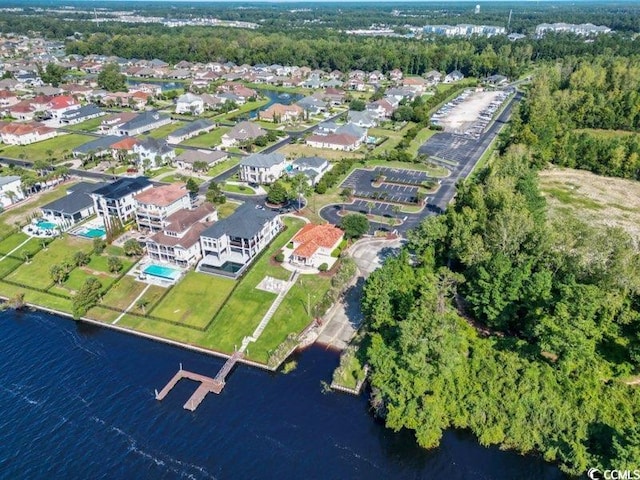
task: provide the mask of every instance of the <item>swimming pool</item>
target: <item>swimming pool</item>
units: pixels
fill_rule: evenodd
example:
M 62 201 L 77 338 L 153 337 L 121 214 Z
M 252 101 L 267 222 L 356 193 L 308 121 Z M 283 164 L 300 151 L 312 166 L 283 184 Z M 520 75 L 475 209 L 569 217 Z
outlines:
M 57 228 L 57 225 L 54 223 L 46 221 L 42 219 L 40 219 L 36 224 L 37 227 L 44 230 L 53 230 Z
M 77 231 L 77 235 L 87 238 L 92 238 L 90 239 L 101 237 L 106 235 L 106 231 L 103 227 L 99 227 L 97 228 L 84 228 Z
M 180 277 L 182 272 L 180 270 L 169 267 L 159 265 L 155 264 L 150 264 L 143 270 L 145 274 L 165 279 L 172 280 L 176 280 Z

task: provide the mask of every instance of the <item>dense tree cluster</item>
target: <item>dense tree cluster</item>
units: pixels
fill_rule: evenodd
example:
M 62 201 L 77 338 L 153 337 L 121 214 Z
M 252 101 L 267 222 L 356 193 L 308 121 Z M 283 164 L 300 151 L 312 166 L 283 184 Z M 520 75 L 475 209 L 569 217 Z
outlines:
M 445 428 L 470 428 L 484 445 L 497 444 L 524 452 L 540 452 L 548 461 L 558 461 L 565 470 L 577 474 L 592 466 L 630 468 L 636 459 L 628 454 L 640 449 L 640 437 L 633 430 L 640 408 L 640 391 L 623 382 L 640 364 L 640 257 L 626 234 L 616 229 L 596 229 L 577 222 L 552 223 L 546 217 L 545 203 L 537 188 L 537 178 L 525 149 L 513 148 L 474 182 L 462 186 L 455 205 L 443 216 L 431 217 L 410 235 L 408 248 L 371 275 L 364 290 L 363 307 L 370 333 L 366 356 L 371 368 L 373 403 L 391 429 L 414 429 L 419 443 L 427 448 L 436 446 Z
M 551 161 L 566 166 L 588 169 L 596 173 L 636 179 L 640 178 L 640 141 L 637 135 L 605 135 L 592 129 L 640 131 L 640 59 L 635 57 L 625 58 L 598 57 L 593 59 L 567 59 L 559 65 L 542 69 L 532 84 L 529 95 L 518 110 L 510 126 L 507 144 L 522 143 L 532 148 L 536 162 L 541 165 Z

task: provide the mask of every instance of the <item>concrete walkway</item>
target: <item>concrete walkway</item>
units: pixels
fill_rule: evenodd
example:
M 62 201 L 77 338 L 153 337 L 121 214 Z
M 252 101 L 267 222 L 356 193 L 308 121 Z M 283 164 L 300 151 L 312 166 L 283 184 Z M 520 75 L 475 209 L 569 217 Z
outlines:
M 9 256 L 14 252 L 18 250 L 33 238 L 29 238 L 27 239 L 19 245 L 6 254 L 1 258 L 0 257 L 0 262 L 2 261 Z
M 151 286 L 151 284 L 147 284 L 147 285 L 143 290 L 132 302 L 112 323 L 113 324 L 117 324 L 135 305 Z

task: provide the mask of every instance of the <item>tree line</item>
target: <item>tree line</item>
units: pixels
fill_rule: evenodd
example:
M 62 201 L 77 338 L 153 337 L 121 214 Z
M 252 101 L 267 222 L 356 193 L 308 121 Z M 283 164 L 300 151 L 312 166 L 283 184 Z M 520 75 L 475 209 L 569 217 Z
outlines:
M 409 235 L 408 247 L 371 275 L 365 286 L 362 302 L 368 334 L 363 360 L 371 366 L 372 404 L 391 429 L 414 429 L 419 445 L 429 448 L 437 446 L 445 428 L 469 428 L 483 445 L 498 445 L 525 453 L 538 453 L 571 474 L 580 474 L 590 467 L 630 469 L 640 455 L 640 430 L 636 420 L 640 410 L 640 391 L 624 382 L 640 365 L 640 257 L 627 233 L 613 228 L 594 228 L 577 221 L 554 222 L 548 219 L 529 152 L 521 147 L 513 147 L 473 181 L 461 185 L 455 205 L 444 215 L 429 218 Z

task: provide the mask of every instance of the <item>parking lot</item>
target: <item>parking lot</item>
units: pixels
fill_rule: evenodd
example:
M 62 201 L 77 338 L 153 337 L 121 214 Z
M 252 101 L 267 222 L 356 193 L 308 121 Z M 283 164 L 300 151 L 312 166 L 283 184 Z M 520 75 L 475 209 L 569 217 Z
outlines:
M 399 169 L 376 168 L 375 170 L 356 169 L 341 183 L 341 188 L 351 188 L 355 196 L 361 198 L 408 204 L 417 203 L 419 187 L 415 185 L 421 185 L 423 176 L 422 172 L 406 171 Z M 378 187 L 372 184 L 381 173 L 388 180 L 386 172 L 392 172 L 392 177 L 397 180 L 397 183 L 390 183 L 382 182 Z M 424 180 L 430 178 L 424 174 Z M 417 183 L 411 183 L 414 178 Z
M 442 106 L 431 118 L 431 122 L 444 128 L 444 132 L 478 138 L 482 135 L 494 116 L 513 91 L 507 88 L 507 90 L 487 91 L 478 92 L 467 90 L 451 101 Z
M 395 168 L 379 167 L 375 170 L 385 176 L 385 181 L 392 183 L 411 185 L 419 186 L 432 179 L 427 173 L 415 170 L 408 170 Z

